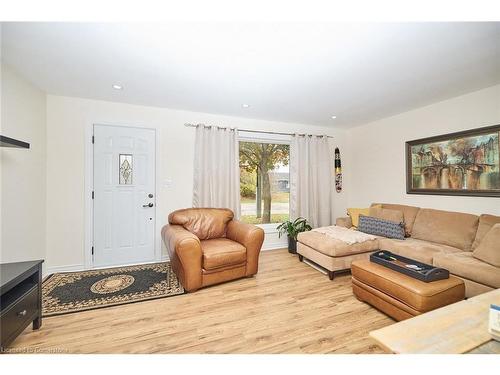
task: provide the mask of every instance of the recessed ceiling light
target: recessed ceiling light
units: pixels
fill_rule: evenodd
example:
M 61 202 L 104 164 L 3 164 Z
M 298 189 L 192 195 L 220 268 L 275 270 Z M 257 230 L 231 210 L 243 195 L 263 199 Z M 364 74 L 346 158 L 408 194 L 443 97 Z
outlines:
M 112 85 L 113 89 L 118 90 L 122 90 L 123 88 L 123 86 L 116 84 L 114 84 Z
M 336 115 L 332 115 L 331 117 L 332 119 L 336 119 L 338 117 Z
M 244 108 L 248 108 L 251 106 L 248 104 L 242 104 L 242 107 Z

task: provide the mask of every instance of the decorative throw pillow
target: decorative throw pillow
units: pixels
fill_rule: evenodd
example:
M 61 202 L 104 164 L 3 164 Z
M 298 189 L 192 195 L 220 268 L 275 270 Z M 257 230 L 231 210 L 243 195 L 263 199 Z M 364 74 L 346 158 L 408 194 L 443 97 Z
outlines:
M 403 205 L 402 204 L 380 203 L 373 203 L 373 205 L 377 204 L 381 204 L 383 208 L 388 209 L 402 211 L 403 213 L 405 225 L 406 237 L 411 237 L 411 234 L 416 217 L 420 209 L 419 207 Z
M 473 252 L 474 257 L 497 267 L 500 267 L 500 224 L 495 224 L 486 234 L 483 238 L 480 243 Z
M 362 215 L 368 216 L 370 208 L 347 208 L 347 213 L 350 217 L 352 222 L 352 226 L 356 228 L 358 227 L 359 223 L 359 216 Z M 381 208 L 381 205 L 377 205 L 373 207 L 377 207 Z
M 370 209 L 368 216 L 374 217 L 385 220 L 391 221 L 397 223 L 405 223 L 405 237 L 409 237 L 409 233 L 406 230 L 406 225 L 403 211 L 399 210 L 383 208 L 382 207 L 372 206 Z
M 375 235 L 391 238 L 403 240 L 405 239 L 405 229 L 403 221 L 399 223 L 374 217 L 368 216 L 360 215 L 359 220 L 359 225 L 358 230 L 365 233 Z

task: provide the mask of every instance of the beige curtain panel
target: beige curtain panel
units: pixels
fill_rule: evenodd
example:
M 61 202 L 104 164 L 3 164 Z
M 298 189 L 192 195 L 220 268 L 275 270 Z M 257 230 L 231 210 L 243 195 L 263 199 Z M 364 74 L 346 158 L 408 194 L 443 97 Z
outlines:
M 329 144 L 328 137 L 301 135 L 296 134 L 292 136 L 290 152 L 290 208 L 291 218 L 303 217 L 307 219 L 313 227 L 327 226 L 332 224 L 332 200 L 333 178 L 333 159 Z
M 193 207 L 230 208 L 234 213 L 236 218 L 240 218 L 240 183 L 238 138 L 236 129 L 220 128 L 214 126 L 210 127 L 198 125 L 196 129 L 193 196 Z

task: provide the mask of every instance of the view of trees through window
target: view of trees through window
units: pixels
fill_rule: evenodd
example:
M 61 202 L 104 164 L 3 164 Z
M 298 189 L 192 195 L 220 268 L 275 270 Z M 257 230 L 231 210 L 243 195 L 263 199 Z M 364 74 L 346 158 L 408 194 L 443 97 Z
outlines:
M 239 142 L 240 170 L 241 219 L 241 221 L 253 224 L 279 223 L 289 219 L 289 198 L 290 194 L 289 175 L 289 145 L 283 144 L 248 142 Z

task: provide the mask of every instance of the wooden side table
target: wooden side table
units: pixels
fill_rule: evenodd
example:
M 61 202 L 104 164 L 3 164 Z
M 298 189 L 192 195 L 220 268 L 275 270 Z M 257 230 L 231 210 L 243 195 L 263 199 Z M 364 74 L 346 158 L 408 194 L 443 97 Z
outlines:
M 42 299 L 42 266 L 43 260 L 0 264 L 0 327 L 1 337 L 0 350 L 3 351 L 29 324 L 33 323 L 33 329 L 39 329 L 42 324 L 42 307 L 41 303 Z

